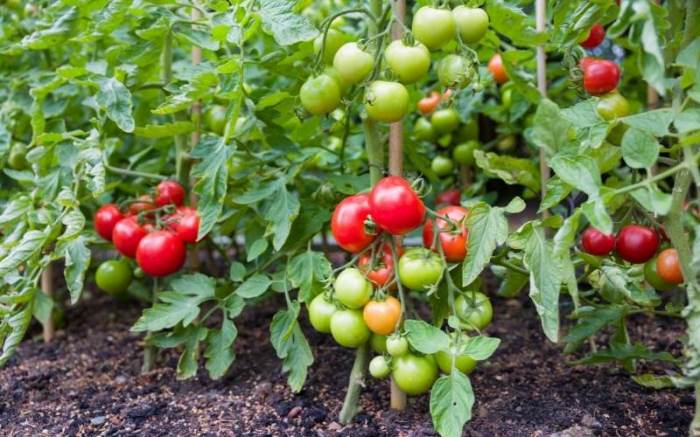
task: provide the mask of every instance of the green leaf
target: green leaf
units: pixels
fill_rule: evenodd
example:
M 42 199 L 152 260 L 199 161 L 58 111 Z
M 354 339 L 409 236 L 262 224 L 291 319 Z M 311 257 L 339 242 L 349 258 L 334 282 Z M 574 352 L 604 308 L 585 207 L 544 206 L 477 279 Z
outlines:
M 693 382 L 685 377 L 668 375 L 655 375 L 647 373 L 648 374 L 634 375 L 630 376 L 636 383 L 644 387 L 651 388 L 658 390 L 670 388 L 678 388 L 685 389 L 693 387 Z
M 59 17 L 51 17 L 54 19 L 50 22 L 50 27 L 40 30 L 35 31 L 31 34 L 26 36 L 22 39 L 22 45 L 31 50 L 43 50 L 54 49 L 61 46 L 61 44 L 67 40 L 79 17 L 78 9 L 74 7 L 68 7 Z M 45 20 L 42 24 L 46 23 Z
M 309 302 L 314 296 L 314 283 L 322 283 L 330 277 L 332 271 L 332 267 L 330 263 L 323 253 L 313 251 L 309 250 L 292 258 L 290 262 L 287 266 L 287 275 L 293 286 L 300 289 L 300 299 L 305 302 Z
M 640 113 L 628 116 L 621 119 L 623 123 L 629 126 L 643 131 L 657 137 L 665 136 L 669 134 L 669 127 L 675 116 L 675 114 L 672 109 L 664 108 Z
M 229 279 L 234 282 L 239 282 L 243 280 L 246 274 L 246 269 L 244 265 L 239 262 L 235 261 L 231 263 L 229 271 Z
M 271 279 L 267 275 L 261 274 L 257 274 L 250 277 L 237 288 L 235 292 L 237 295 L 243 298 L 252 298 L 259 297 L 267 291 L 271 283 Z
M 148 138 L 154 138 L 173 137 L 171 136 L 186 134 L 194 131 L 194 125 L 188 121 L 178 121 L 178 122 L 162 124 L 150 124 L 143 127 L 136 127 L 133 132 L 136 136 Z
M 678 114 L 675 119 L 673 123 L 676 128 L 680 134 L 687 134 L 694 131 L 700 130 L 700 108 L 688 108 Z
M 266 203 L 263 209 L 264 218 L 270 222 L 270 230 L 273 236 L 273 246 L 275 250 L 279 250 L 284 244 L 289 236 L 292 225 L 299 213 L 300 205 L 297 193 L 290 193 L 287 189 L 283 181 L 280 181 L 277 189 L 271 197 Z
M 518 296 L 522 290 L 529 281 L 529 276 L 513 270 L 505 269 L 506 271 L 505 275 L 500 284 L 497 294 L 499 297 L 508 298 L 512 298 Z
M 579 296 L 578 281 L 575 268 L 571 256 L 571 248 L 575 246 L 575 242 L 579 226 L 580 216 L 583 214 L 579 208 L 573 214 L 566 219 L 555 235 L 553 241 L 553 255 L 559 267 L 561 281 L 566 285 L 566 287 L 576 306 L 578 305 Z
M 434 427 L 437 432 L 442 436 L 447 437 L 457 437 L 461 436 L 464 425 L 472 418 L 472 409 L 475 399 L 472 387 L 468 377 L 456 370 L 447 375 L 440 377 L 434 384 L 431 390 L 430 401 L 430 410 Z
M 232 346 L 237 336 L 238 332 L 233 322 L 224 316 L 220 330 L 210 330 L 207 339 L 207 347 L 204 353 L 206 360 L 206 367 L 212 379 L 218 379 L 224 376 L 226 372 L 235 359 L 235 353 Z
M 66 227 L 63 233 L 59 238 L 61 240 L 66 240 L 75 238 L 85 227 L 86 220 L 82 212 L 78 209 L 73 209 L 64 216 L 62 222 Z
M 654 184 L 631 192 L 630 195 L 646 209 L 658 215 L 664 216 L 671 210 L 672 196 L 659 190 Z
M 533 125 L 532 132 L 529 138 L 538 148 L 544 149 L 549 156 L 553 155 L 563 148 L 567 142 L 567 138 L 571 123 L 564 117 L 555 103 L 548 99 L 542 99 L 539 104 L 533 120 Z
M 475 360 L 480 361 L 488 359 L 496 350 L 500 344 L 501 340 L 497 338 L 479 335 L 475 337 L 471 337 L 463 349 L 462 354 L 468 355 Z
M 87 242 L 85 238 L 81 236 L 72 241 L 68 242 L 65 246 L 63 254 L 65 258 L 65 265 L 64 274 L 67 286 L 70 293 L 71 304 L 75 304 L 78 300 L 83 290 L 85 275 L 90 264 L 91 260 L 91 252 L 87 246 Z
M 21 196 L 11 201 L 3 206 L 3 210 L 0 216 L 0 224 L 3 224 L 11 222 L 23 216 L 32 209 L 32 204 L 31 199 L 27 196 Z
M 259 12 L 263 23 L 263 29 L 272 35 L 278 44 L 284 46 L 292 45 L 304 41 L 309 41 L 318 36 L 318 31 L 305 16 L 294 13 L 293 9 L 296 2 L 289 0 L 261 0 Z
M 590 199 L 581 206 L 581 209 L 588 220 L 593 227 L 598 229 L 604 233 L 612 233 L 613 227 L 612 220 L 607 211 L 604 203 L 602 199 Z
M 466 221 L 466 226 L 469 230 L 468 252 L 463 264 L 462 284 L 471 284 L 479 275 L 490 261 L 492 254 L 498 245 L 505 243 L 508 233 L 508 222 L 501 208 L 493 208 L 484 203 L 476 203 L 471 209 Z
M 406 320 L 404 324 L 404 329 L 407 334 L 408 341 L 415 350 L 425 354 L 432 354 L 442 350 L 446 350 L 449 346 L 450 342 L 449 336 L 444 332 L 438 328 L 421 320 Z
M 626 307 L 612 304 L 604 307 L 582 307 L 579 312 L 576 325 L 570 331 L 564 339 L 568 343 L 579 344 L 596 333 L 606 326 L 614 323 L 621 319 L 626 314 Z
M 227 145 L 222 140 L 217 142 L 200 141 L 191 154 L 200 161 L 195 164 L 192 170 L 192 176 L 198 179 L 193 191 L 199 196 L 197 208 L 200 216 L 200 224 L 198 234 L 198 240 L 203 239 L 213 228 L 219 219 L 227 193 L 228 167 L 227 162 L 235 149 Z
M 131 93 L 121 82 L 114 78 L 110 78 L 101 82 L 99 89 L 95 97 L 96 102 L 100 105 L 101 109 L 105 110 L 108 117 L 117 124 L 120 129 L 128 133 L 133 132 L 135 128 L 135 122 L 132 113 L 132 106 Z
M 32 318 L 32 305 L 27 305 L 22 308 L 15 311 L 3 318 L 3 323 L 8 327 L 0 331 L 0 340 L 2 343 L 2 353 L 0 356 L 0 367 L 4 365 L 10 358 L 26 333 Z
M 531 226 L 527 241 L 523 263 L 530 272 L 530 297 L 540 317 L 543 330 L 549 340 L 556 343 L 559 335 L 559 297 L 561 280 L 557 266 L 553 259 L 552 245 L 546 240 L 543 228 Z
M 540 205 L 539 212 L 549 209 L 561 203 L 571 192 L 573 188 L 556 175 L 554 175 L 546 181 L 546 193 Z
M 474 156 L 477 166 L 484 170 L 485 174 L 490 177 L 499 178 L 510 185 L 519 184 L 531 189 L 531 190 L 538 193 L 540 189 L 539 168 L 531 159 L 518 158 L 508 155 L 500 155 L 490 152 L 486 153 L 480 150 L 474 150 Z
M 635 128 L 630 128 L 625 133 L 623 137 L 621 146 L 623 159 L 628 166 L 639 169 L 645 169 L 651 167 L 658 160 L 660 145 L 656 139 L 650 134 L 642 130 Z
M 25 233 L 18 245 L 12 248 L 9 254 L 0 259 L 0 277 L 4 276 L 16 268 L 28 259 L 41 248 L 46 241 L 47 237 L 43 232 L 36 230 L 32 230 Z
M 33 294 L 34 298 L 32 310 L 32 313 L 35 318 L 44 325 L 51 319 L 54 306 L 54 302 L 52 298 L 38 289 L 35 289 Z
M 587 155 L 574 155 L 558 153 L 550 159 L 549 164 L 559 178 L 568 184 L 593 197 L 598 196 L 601 184 L 601 177 L 596 163 L 594 159 Z
M 299 392 L 305 382 L 308 368 L 314 361 L 310 347 L 297 322 L 299 310 L 298 304 L 295 304 L 291 309 L 278 311 L 273 318 L 270 327 L 270 339 L 278 357 L 283 360 L 283 372 L 288 373 L 288 383 L 293 392 Z
M 183 40 L 201 48 L 214 51 L 219 50 L 219 43 L 213 39 L 209 33 L 194 29 L 188 25 L 186 26 L 176 26 L 174 34 L 178 40 Z
M 266 251 L 269 245 L 267 240 L 263 238 L 260 238 L 253 243 L 250 248 L 248 252 L 246 257 L 246 261 L 250 262 L 256 259 Z
M 602 349 L 595 353 L 593 353 L 582 359 L 570 362 L 573 364 L 583 364 L 590 365 L 603 364 L 611 362 L 623 362 L 629 360 L 662 361 L 675 363 L 680 361 L 667 352 L 661 352 L 657 353 L 650 351 L 647 347 L 640 343 L 633 344 L 623 344 L 611 346 L 610 348 Z
M 207 335 L 207 328 L 192 325 L 186 328 L 184 340 L 184 348 L 177 363 L 176 372 L 176 379 L 181 380 L 188 379 L 195 376 L 198 368 L 199 350 L 199 343 L 205 339 Z
M 490 21 L 491 27 L 497 32 L 509 38 L 515 45 L 531 47 L 544 43 L 547 39 L 547 33 L 541 33 L 537 32 L 534 26 L 534 19 L 529 16 L 520 9 L 505 3 L 501 0 L 488 0 L 486 8 Z

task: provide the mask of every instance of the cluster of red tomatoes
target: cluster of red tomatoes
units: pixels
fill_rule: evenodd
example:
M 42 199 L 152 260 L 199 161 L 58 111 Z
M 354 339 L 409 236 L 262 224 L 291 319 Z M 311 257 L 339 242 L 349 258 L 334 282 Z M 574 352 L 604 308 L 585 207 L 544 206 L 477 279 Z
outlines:
M 644 264 L 645 278 L 650 285 L 659 290 L 667 290 L 684 281 L 677 250 L 673 248 L 666 248 L 657 254 L 661 243 L 660 232 L 652 228 L 636 224 L 631 224 L 623 227 L 617 235 L 605 234 L 595 228 L 589 227 L 582 233 L 581 244 L 585 252 L 597 256 L 606 256 L 614 252 L 622 259 L 634 264 Z
M 94 217 L 94 228 L 101 237 L 112 242 L 117 251 L 125 257 L 135 259 L 139 267 L 144 273 L 154 277 L 163 277 L 174 273 L 181 269 L 186 260 L 186 243 L 196 243 L 199 229 L 199 215 L 195 209 L 184 206 L 185 190 L 177 181 L 162 181 L 156 188 L 154 196 L 145 195 L 132 202 L 123 210 L 114 204 L 107 204 L 100 207 Z M 97 270 L 97 282 L 100 287 L 100 269 Z M 112 262 L 112 268 L 116 265 Z

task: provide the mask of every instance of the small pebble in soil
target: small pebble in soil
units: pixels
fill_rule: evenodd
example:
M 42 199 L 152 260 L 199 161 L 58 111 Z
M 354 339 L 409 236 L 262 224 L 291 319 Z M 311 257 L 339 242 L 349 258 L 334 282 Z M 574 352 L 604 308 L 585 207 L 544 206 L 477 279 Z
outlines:
M 106 417 L 104 416 L 96 416 L 90 420 L 90 422 L 92 425 L 99 426 L 105 423 L 106 421 Z

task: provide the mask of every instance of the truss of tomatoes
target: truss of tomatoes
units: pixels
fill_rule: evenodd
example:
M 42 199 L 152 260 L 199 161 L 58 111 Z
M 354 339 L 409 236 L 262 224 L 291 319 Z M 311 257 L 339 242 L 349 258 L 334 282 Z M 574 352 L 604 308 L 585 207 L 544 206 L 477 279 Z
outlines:
M 158 184 L 155 191 L 155 196 L 144 195 L 137 200 L 128 204 L 124 211 L 114 204 L 106 204 L 99 208 L 94 218 L 94 228 L 101 237 L 112 242 L 119 253 L 126 257 L 134 259 L 145 274 L 154 277 L 164 277 L 179 271 L 186 261 L 186 244 L 197 243 L 200 219 L 196 209 L 184 206 L 185 190 L 178 182 L 167 180 Z

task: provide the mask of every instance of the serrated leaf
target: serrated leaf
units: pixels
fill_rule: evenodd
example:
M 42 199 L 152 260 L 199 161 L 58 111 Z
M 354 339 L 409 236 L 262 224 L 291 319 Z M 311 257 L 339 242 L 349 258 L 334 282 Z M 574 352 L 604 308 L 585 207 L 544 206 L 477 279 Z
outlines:
M 554 175 L 546 181 L 546 193 L 540 205 L 539 212 L 549 209 L 561 203 L 571 192 L 573 188 L 556 175 Z
M 462 284 L 471 284 L 479 275 L 490 261 L 492 255 L 497 246 L 504 243 L 508 235 L 508 223 L 506 218 L 500 208 L 493 208 L 484 203 L 478 203 L 471 208 L 466 221 L 466 226 L 469 230 L 468 252 L 463 264 Z
M 446 350 L 449 346 L 450 342 L 449 336 L 444 332 L 438 328 L 421 320 L 406 320 L 404 324 L 404 329 L 407 334 L 407 338 L 412 347 L 419 352 L 426 354 L 432 354 L 442 350 Z
M 31 257 L 32 255 L 42 247 L 45 242 L 47 237 L 43 232 L 36 230 L 31 230 L 24 234 L 21 241 L 14 247 L 10 250 L 9 254 L 0 260 L 0 277 L 2 277 L 18 267 L 21 264 Z
M 0 332 L 0 340 L 2 343 L 2 353 L 0 356 L 0 368 L 9 360 L 24 336 L 28 328 L 32 318 L 32 305 L 26 305 L 19 309 L 4 317 L 2 322 L 8 327 Z
M 95 100 L 106 113 L 109 118 L 116 123 L 119 128 L 125 132 L 129 133 L 134 131 L 135 127 L 135 122 L 132 113 L 132 106 L 131 93 L 121 82 L 114 78 L 110 78 L 101 82 L 98 92 L 95 96 Z
M 32 314 L 38 321 L 44 325 L 51 319 L 54 306 L 54 302 L 52 298 L 36 288 L 33 293 L 34 298 L 32 306 Z
M 210 330 L 207 340 L 207 347 L 204 353 L 206 360 L 206 367 L 212 379 L 218 379 L 225 375 L 226 372 L 235 359 L 235 352 L 232 346 L 237 336 L 238 332 L 233 322 L 226 317 L 223 317 L 220 330 Z
M 188 379 L 195 376 L 198 368 L 199 349 L 199 343 L 205 339 L 207 335 L 207 328 L 191 325 L 186 330 L 186 334 L 184 338 L 184 348 L 178 360 L 176 371 L 176 379 L 181 380 Z
M 471 337 L 462 350 L 462 354 L 470 356 L 473 359 L 478 361 L 485 360 L 491 357 L 500 344 L 501 340 L 497 338 L 479 335 L 475 337 Z
M 266 239 L 262 238 L 257 240 L 251 245 L 250 249 L 247 254 L 246 259 L 248 262 L 252 261 L 256 259 L 266 251 L 268 247 L 268 243 Z
M 458 437 L 462 435 L 462 430 L 465 424 L 471 419 L 472 413 L 472 409 L 475 399 L 472 387 L 468 377 L 456 370 L 447 375 L 440 377 L 434 384 L 431 390 L 430 401 L 430 410 L 433 423 L 435 429 L 441 436 L 448 437 Z
M 656 161 L 659 155 L 660 145 L 656 139 L 650 134 L 642 130 L 635 128 L 630 128 L 625 133 L 623 137 L 621 147 L 623 159 L 628 166 L 639 169 L 645 169 L 651 167 Z
M 588 307 L 580 311 L 578 316 L 576 325 L 572 328 L 564 339 L 568 343 L 572 343 L 577 344 L 582 342 L 599 331 L 604 327 L 608 325 L 616 322 L 626 314 L 626 307 L 615 305 L 609 305 L 604 307 Z
M 238 287 L 235 292 L 239 296 L 243 298 L 252 298 L 259 297 L 267 291 L 271 284 L 271 279 L 267 275 L 261 274 L 257 274 L 249 278 Z
M 319 33 L 306 17 L 295 13 L 294 8 L 295 2 L 288 0 L 260 0 L 260 13 L 265 31 L 271 34 L 279 45 L 284 46 L 291 45 L 303 41 L 309 41 L 315 38 Z
M 530 159 L 518 158 L 507 155 L 500 155 L 489 152 L 487 153 L 480 150 L 474 150 L 475 163 L 489 176 L 499 178 L 510 185 L 519 184 L 531 189 L 533 192 L 539 192 L 540 188 L 539 169 L 535 163 Z
M 313 290 L 314 282 L 319 283 L 323 282 L 331 275 L 332 267 L 330 263 L 323 253 L 311 251 L 307 251 L 294 257 L 287 266 L 287 270 L 288 278 L 294 287 L 299 288 L 300 292 L 300 299 L 305 302 L 309 302 L 314 297 Z
M 64 274 L 67 286 L 70 293 L 71 304 L 75 304 L 78 300 L 83 289 L 85 276 L 91 260 L 91 254 L 84 237 L 81 236 L 69 242 L 65 246 L 64 256 L 65 258 L 65 265 Z
M 558 342 L 559 332 L 559 297 L 561 281 L 550 243 L 546 239 L 542 228 L 533 226 L 528 237 L 523 263 L 530 272 L 530 297 L 540 317 L 543 330 L 548 339 L 553 342 Z
M 190 133 L 194 130 L 194 125 L 188 121 L 177 121 L 177 122 L 162 124 L 151 124 L 141 127 L 136 127 L 134 130 L 134 134 L 139 137 L 152 138 L 172 137 L 172 136 Z
M 288 383 L 293 392 L 299 392 L 301 389 L 306 379 L 308 367 L 313 363 L 314 359 L 309 345 L 297 322 L 297 318 L 299 311 L 299 307 L 296 303 L 292 308 L 285 310 L 278 311 L 275 315 L 270 325 L 270 340 L 279 358 L 283 360 L 283 372 L 288 373 Z
M 0 224 L 3 224 L 11 222 L 24 215 L 32 209 L 32 204 L 31 199 L 27 196 L 22 196 L 15 199 L 4 205 L 2 214 L 0 216 Z
M 229 279 L 234 282 L 239 282 L 243 280 L 246 274 L 246 269 L 244 265 L 239 262 L 235 261 L 231 263 L 229 271 Z
M 599 194 L 600 187 L 602 183 L 600 173 L 594 159 L 586 155 L 572 155 L 560 153 L 550 159 L 549 164 L 556 173 L 558 177 L 568 184 L 584 192 L 590 196 L 595 197 Z
M 539 44 L 544 43 L 547 39 L 547 33 L 541 33 L 537 32 L 534 26 L 534 19 L 515 6 L 506 3 L 501 0 L 488 0 L 486 4 L 486 10 L 489 16 L 491 27 L 499 33 L 506 36 L 515 44 L 521 46 L 533 47 Z

